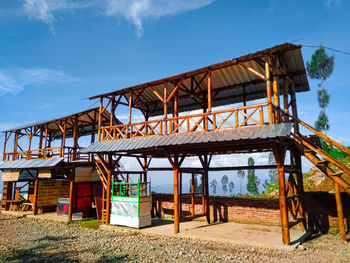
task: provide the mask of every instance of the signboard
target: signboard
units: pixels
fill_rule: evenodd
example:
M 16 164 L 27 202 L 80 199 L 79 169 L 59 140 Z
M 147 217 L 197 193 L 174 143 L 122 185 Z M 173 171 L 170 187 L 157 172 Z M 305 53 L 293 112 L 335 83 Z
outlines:
M 2 180 L 4 182 L 14 182 L 18 181 L 19 175 L 19 171 L 17 170 L 5 170 L 3 171 Z
M 74 181 L 77 182 L 95 182 L 100 180 L 100 179 L 95 168 L 91 167 L 77 167 L 75 171 L 75 177 Z
M 65 181 L 39 181 L 38 186 L 38 192 L 37 205 L 40 207 L 57 205 L 57 199 L 60 198 L 69 198 L 69 182 Z

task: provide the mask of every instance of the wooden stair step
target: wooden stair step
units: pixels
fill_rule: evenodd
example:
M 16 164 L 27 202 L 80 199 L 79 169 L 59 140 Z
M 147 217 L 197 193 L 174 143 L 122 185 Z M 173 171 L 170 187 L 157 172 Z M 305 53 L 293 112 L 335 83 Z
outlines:
M 344 173 L 342 171 L 339 171 L 332 173 L 332 176 L 337 176 L 338 177 L 342 175 Z
M 325 160 L 321 160 L 317 162 L 319 165 L 328 165 L 329 163 L 329 161 L 324 159 Z

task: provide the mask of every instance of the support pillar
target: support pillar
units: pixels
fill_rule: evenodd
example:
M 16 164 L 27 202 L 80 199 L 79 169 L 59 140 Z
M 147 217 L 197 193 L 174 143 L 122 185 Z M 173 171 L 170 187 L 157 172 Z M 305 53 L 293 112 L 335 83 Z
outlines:
M 36 215 L 37 213 L 37 205 L 38 189 L 38 185 L 39 183 L 38 174 L 35 179 L 34 188 L 34 198 L 33 211 L 33 215 Z
M 285 245 L 290 245 L 289 220 L 288 222 L 288 212 L 286 191 L 285 174 L 284 164 L 286 148 L 279 146 L 275 143 L 273 146 L 273 152 L 276 160 L 278 172 L 279 192 L 279 196 L 280 214 L 281 218 L 282 234 L 282 240 Z
M 303 219 L 301 223 L 301 227 L 302 231 L 306 232 L 307 230 L 307 225 L 305 213 L 304 198 L 304 188 L 303 183 L 302 164 L 301 155 L 295 150 L 291 151 L 291 153 L 292 154 L 293 154 L 295 162 L 297 173 L 296 172 L 297 182 L 297 192 L 299 196 L 299 203 L 300 201 L 299 209 L 299 214 Z
M 107 185 L 106 202 L 106 225 L 109 225 L 110 221 L 111 199 L 111 192 L 112 168 L 112 156 L 110 153 L 108 156 L 108 163 L 107 180 Z
M 180 229 L 180 217 L 179 194 L 179 171 L 178 160 L 178 156 L 175 156 L 174 159 L 174 168 L 173 166 L 174 174 L 174 234 L 175 234 L 179 233 Z
M 74 187 L 75 171 L 75 167 L 73 167 L 72 170 L 72 172 L 70 180 L 70 184 L 69 199 L 68 216 L 68 221 L 69 223 L 72 219 L 73 203 L 73 197 Z
M 339 185 L 336 183 L 334 183 L 335 192 L 335 196 L 337 211 L 338 218 L 339 230 L 340 237 L 343 242 L 344 242 L 348 241 L 346 239 L 345 227 L 343 214 L 343 210 L 341 197 L 341 193 Z

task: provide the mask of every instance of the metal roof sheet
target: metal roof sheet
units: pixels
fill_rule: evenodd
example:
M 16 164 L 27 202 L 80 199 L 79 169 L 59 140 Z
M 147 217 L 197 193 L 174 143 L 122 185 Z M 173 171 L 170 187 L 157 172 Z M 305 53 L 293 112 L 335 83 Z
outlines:
M 82 129 L 80 131 L 82 135 L 90 134 L 92 130 L 91 124 L 93 119 L 97 119 L 95 124 L 97 127 L 98 121 L 97 117 L 98 113 L 94 116 L 95 112 L 100 108 L 91 109 L 76 113 L 60 117 L 55 119 L 44 121 L 39 122 L 31 123 L 10 129 L 4 130 L 2 132 L 18 131 L 26 128 L 43 126 L 47 127 L 49 132 L 54 134 L 54 138 L 58 138 L 62 137 L 62 133 L 60 129 L 57 125 L 57 122 L 71 119 L 77 116 L 78 122 L 78 127 Z M 73 122 L 67 122 L 66 123 L 67 127 L 66 138 L 72 137 L 73 135 L 72 129 L 74 124 Z M 107 119 L 109 123 L 110 113 L 106 109 L 103 113 L 103 119 L 102 119 L 105 124 Z M 117 122 L 118 124 L 122 124 L 118 119 Z
M 84 153 L 96 153 L 119 152 L 145 150 L 160 147 L 168 147 L 182 145 L 189 145 L 202 143 L 234 141 L 239 140 L 265 138 L 272 138 L 284 136 L 288 136 L 291 132 L 292 124 L 288 123 L 282 123 L 280 124 L 276 124 L 260 126 L 243 127 L 235 129 L 230 129 L 206 132 L 195 132 L 187 134 L 178 134 L 163 136 L 154 136 L 134 138 L 119 140 L 99 142 L 90 145 L 80 151 Z
M 24 160 L 8 161 L 4 161 L 0 163 L 0 169 L 21 169 L 38 168 L 42 168 L 53 167 L 57 165 L 65 159 L 63 157 L 61 158 L 46 159 L 40 160 Z
M 152 108 L 150 116 L 155 116 L 162 115 L 165 107 L 155 95 L 154 91 L 163 94 L 164 88 L 164 83 L 167 83 L 167 95 L 169 96 L 179 80 L 184 79 L 181 84 L 189 89 L 191 87 L 192 77 L 198 82 L 205 76 L 207 70 L 211 69 L 212 85 L 212 94 L 216 94 L 212 102 L 212 107 L 242 102 L 243 100 L 243 85 L 245 88 L 246 101 L 250 101 L 266 97 L 266 86 L 265 82 L 244 68 L 241 64 L 250 67 L 264 74 L 265 70 L 256 60 L 261 58 L 267 54 L 281 54 L 284 58 L 289 74 L 293 75 L 293 80 L 296 92 L 309 91 L 309 86 L 307 76 L 301 51 L 301 46 L 286 43 L 274 47 L 212 65 L 166 78 L 141 84 L 135 86 L 104 94 L 92 97 L 90 99 L 98 98 L 100 96 L 117 95 L 122 94 L 129 99 L 131 89 L 137 96 L 138 100 L 133 102 L 133 106 L 147 111 Z M 182 98 L 179 102 L 179 109 L 182 112 L 203 108 L 192 97 Z M 207 88 L 207 81 L 204 81 L 200 84 L 201 92 L 206 92 Z M 188 95 L 183 89 L 178 89 L 178 97 Z M 173 112 L 172 103 L 168 104 L 168 112 Z

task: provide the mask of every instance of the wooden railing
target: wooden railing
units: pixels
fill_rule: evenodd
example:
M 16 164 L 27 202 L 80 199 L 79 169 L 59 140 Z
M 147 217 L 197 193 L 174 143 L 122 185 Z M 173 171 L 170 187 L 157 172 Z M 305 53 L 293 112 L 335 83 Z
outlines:
M 100 130 L 102 141 L 125 139 L 131 138 L 153 136 L 157 136 L 198 132 L 213 131 L 227 129 L 234 129 L 246 126 L 261 126 L 265 124 L 264 117 L 264 110 L 267 112 L 268 103 L 264 104 L 259 104 L 248 106 L 217 111 L 206 113 L 195 114 L 164 119 L 141 122 L 135 123 L 101 127 Z
M 91 155 L 86 153 L 80 153 L 79 150 L 81 148 L 77 147 L 75 150 L 73 147 L 51 147 L 49 148 L 39 149 L 35 149 L 27 151 L 7 152 L 4 153 L 3 156 L 4 161 L 28 160 L 47 159 L 51 159 L 55 158 L 64 157 L 66 162 L 81 161 L 92 162 Z

